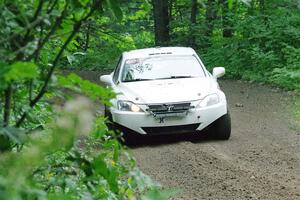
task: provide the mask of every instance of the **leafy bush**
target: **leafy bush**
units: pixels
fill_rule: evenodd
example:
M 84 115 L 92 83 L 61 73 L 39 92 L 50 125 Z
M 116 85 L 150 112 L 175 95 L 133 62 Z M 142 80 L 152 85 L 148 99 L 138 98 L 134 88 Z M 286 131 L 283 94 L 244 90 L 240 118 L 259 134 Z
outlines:
M 45 125 L 43 131 L 36 131 L 27 138 L 27 142 L 20 153 L 12 152 L 8 152 L 3 155 L 0 160 L 1 167 L 0 172 L 0 199 L 117 199 L 167 199 L 176 191 L 169 189 L 163 189 L 159 184 L 154 182 L 136 167 L 134 159 L 125 151 L 123 147 L 118 141 L 118 135 L 108 129 L 105 124 L 106 119 L 101 116 L 95 116 L 94 109 L 95 106 L 86 98 L 78 97 L 74 100 L 70 100 L 62 107 L 56 107 L 52 122 Z M 86 80 L 83 80 L 75 74 L 72 74 L 67 77 L 58 77 L 58 86 L 71 89 L 77 93 L 82 93 L 88 96 L 96 102 L 99 100 L 105 104 L 109 105 L 109 99 L 114 96 L 112 92 Z
M 64 69 L 94 70 L 105 71 L 111 71 L 115 66 L 122 52 L 138 48 L 146 48 L 154 45 L 154 37 L 151 23 L 147 23 L 151 20 L 151 4 L 147 1 L 139 1 L 137 2 L 120 2 L 123 7 L 123 19 L 118 23 L 112 23 L 111 18 L 106 16 L 96 17 L 88 21 L 77 36 L 76 41 L 79 43 L 73 48 L 68 48 L 66 55 L 61 63 L 60 67 Z
M 0 162 L 1 166 L 0 173 L 0 198 L 3 199 L 112 199 L 167 199 L 172 194 L 174 194 L 174 190 L 163 190 L 159 184 L 155 183 L 147 176 L 137 169 L 134 159 L 127 153 L 115 138 L 114 133 L 107 131 L 104 121 L 106 119 L 99 117 L 94 120 L 93 105 L 85 98 L 80 97 L 74 100 L 68 101 L 62 109 L 57 110 L 57 114 L 53 121 L 47 126 L 45 131 L 35 133 L 31 135 L 21 153 L 11 152 L 2 155 Z
M 71 1 L 67 0 L 49 1 L 16 1 L 0 1 L 0 58 L 0 154 L 0 199 L 18 200 L 71 199 L 166 199 L 175 191 L 171 190 L 165 190 L 158 184 L 153 182 L 136 167 L 134 159 L 125 151 L 123 146 L 117 140 L 119 136 L 107 129 L 104 117 L 96 116 L 93 110 L 94 106 L 87 98 L 79 97 L 72 100 L 74 96 L 79 96 L 83 94 L 99 104 L 109 105 L 109 100 L 115 95 L 110 91 L 100 86 L 84 80 L 74 74 L 67 77 L 54 75 L 56 68 L 68 61 L 72 64 L 76 63 L 75 57 L 79 55 L 86 55 L 97 56 L 93 61 L 97 65 L 112 59 L 103 57 L 99 54 L 89 54 L 87 44 L 84 53 L 73 54 L 80 51 L 82 34 L 79 30 L 88 27 L 89 21 L 99 21 L 115 19 L 122 20 L 122 13 L 116 0 L 90 0 Z M 107 42 L 107 56 L 113 56 L 118 53 L 111 49 L 112 44 Z M 126 41 L 131 44 L 131 38 L 127 37 Z M 124 48 L 120 41 L 118 48 Z M 67 58 L 62 62 L 65 52 Z M 97 43 L 94 47 L 98 47 L 102 44 Z
M 54 72 L 58 65 L 63 64 L 61 60 L 65 53 L 72 52 L 79 49 L 80 42 L 77 38 L 81 34 L 80 29 L 85 27 L 88 22 L 94 20 L 102 20 L 108 16 L 114 19 L 122 20 L 122 13 L 119 6 L 115 0 L 108 0 L 104 2 L 99 0 L 85 1 L 71 1 L 67 0 L 51 1 L 32 1 L 25 3 L 20 0 L 15 1 L 0 1 L 0 8 L 3 12 L 0 13 L 1 20 L 0 25 L 0 56 L 2 59 L 0 63 L 0 126 L 2 127 L 0 133 L 2 142 L 6 144 L 7 150 L 10 150 L 15 144 L 11 139 L 18 140 L 16 133 L 18 129 L 22 128 L 22 132 L 30 133 L 33 129 L 40 128 L 50 120 L 51 116 L 51 107 L 49 103 L 56 96 L 60 95 L 60 90 L 56 88 L 54 84 L 55 80 Z M 70 55 L 68 60 L 72 60 Z
M 296 7 L 291 7 L 292 3 L 284 1 L 280 3 L 277 1 L 265 2 L 264 13 L 260 10 L 255 8 L 255 4 L 250 8 L 245 5 L 239 5 L 240 11 L 231 17 L 235 22 L 232 28 L 235 31 L 233 36 L 229 38 L 224 37 L 217 32 L 211 39 L 211 46 L 202 50 L 202 55 L 206 63 L 212 68 L 212 66 L 225 66 L 229 77 L 266 82 L 290 89 L 299 89 L 299 72 L 300 66 L 299 62 L 300 48 L 300 42 L 299 38 L 300 32 L 297 28 L 299 25 L 300 16 Z M 218 27 L 219 25 L 216 21 L 214 26 Z
M 300 89 L 300 68 L 298 69 L 290 69 L 283 67 L 285 68 L 275 68 L 272 72 L 272 74 L 270 78 L 270 82 L 275 84 L 278 85 L 286 87 L 284 88 L 293 89 Z

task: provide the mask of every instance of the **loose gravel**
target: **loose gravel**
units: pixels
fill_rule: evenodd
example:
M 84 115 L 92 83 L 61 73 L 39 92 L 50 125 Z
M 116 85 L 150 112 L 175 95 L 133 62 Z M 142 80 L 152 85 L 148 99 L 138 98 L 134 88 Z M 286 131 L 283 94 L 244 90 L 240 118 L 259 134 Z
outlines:
M 295 126 L 298 121 L 294 118 L 291 93 L 259 84 L 230 80 L 221 80 L 220 84 L 227 96 L 231 113 L 232 123 L 232 137 L 227 141 L 217 141 L 210 139 L 208 131 L 184 135 L 174 135 L 145 138 L 135 146 L 130 146 L 129 149 L 137 161 L 138 166 L 153 179 L 168 187 L 178 188 L 182 191 L 172 198 L 178 200 L 246 200 L 250 199 L 273 200 L 300 200 L 300 139 L 299 126 Z M 78 72 L 82 77 L 99 83 L 99 72 Z
M 209 132 L 200 132 L 201 136 L 189 135 L 175 135 L 163 137 L 144 139 L 140 145 L 131 147 L 131 151 L 137 161 L 139 167 L 148 175 L 165 186 L 182 189 L 180 193 L 172 199 L 176 200 L 183 199 L 189 200 L 194 199 L 222 200 L 245 199 L 280 200 L 300 200 L 300 135 L 291 128 L 295 122 L 291 105 L 291 98 L 287 92 L 261 85 L 229 80 L 222 80 L 220 85 L 227 95 L 232 119 L 232 137 L 227 141 L 215 141 L 206 136 Z

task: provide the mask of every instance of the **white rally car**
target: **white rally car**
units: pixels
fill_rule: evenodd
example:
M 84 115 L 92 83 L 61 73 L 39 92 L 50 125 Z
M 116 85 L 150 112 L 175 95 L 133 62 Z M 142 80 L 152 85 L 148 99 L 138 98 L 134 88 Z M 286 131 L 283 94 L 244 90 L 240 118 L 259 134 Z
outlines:
M 116 98 L 111 100 L 112 106 L 105 109 L 105 114 L 113 124 L 125 133 L 130 134 L 134 132 L 141 134 L 154 135 L 193 132 L 199 131 L 209 126 L 213 135 L 217 139 L 229 139 L 231 132 L 231 124 L 229 112 L 225 95 L 217 83 L 217 78 L 222 76 L 225 72 L 224 67 L 218 67 L 214 68 L 212 74 L 207 70 L 201 60 L 192 48 L 177 47 L 152 48 L 135 50 L 123 53 L 113 73 L 101 76 L 100 80 L 112 88 L 117 95 Z

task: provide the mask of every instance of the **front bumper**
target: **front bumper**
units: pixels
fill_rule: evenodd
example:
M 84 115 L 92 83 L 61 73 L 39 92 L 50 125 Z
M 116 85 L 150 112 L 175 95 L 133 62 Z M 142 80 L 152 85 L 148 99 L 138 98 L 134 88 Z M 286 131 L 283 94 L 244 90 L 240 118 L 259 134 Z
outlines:
M 121 111 L 110 107 L 110 109 L 112 116 L 113 122 L 120 125 L 122 127 L 130 129 L 136 132 L 144 135 L 147 134 L 159 134 L 178 133 L 195 131 L 199 131 L 203 129 L 219 118 L 227 113 L 227 105 L 225 100 L 219 103 L 212 106 L 201 108 L 193 108 L 189 110 L 185 116 L 176 116 L 160 118 L 156 118 L 148 112 L 137 112 Z

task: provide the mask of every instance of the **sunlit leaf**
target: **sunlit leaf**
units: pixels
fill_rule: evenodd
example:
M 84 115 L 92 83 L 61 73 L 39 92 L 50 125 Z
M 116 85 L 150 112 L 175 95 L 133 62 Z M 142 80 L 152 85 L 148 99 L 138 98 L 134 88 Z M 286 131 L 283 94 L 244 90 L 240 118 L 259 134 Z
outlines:
M 241 1 L 248 6 L 250 6 L 250 4 L 252 0 L 239 0 Z
M 235 0 L 228 0 L 228 5 L 229 9 L 232 9 L 234 1 Z
M 11 65 L 9 70 L 5 75 L 5 80 L 8 81 L 17 81 L 27 79 L 32 79 L 37 77 L 38 75 L 38 69 L 37 65 L 31 62 L 17 62 Z

